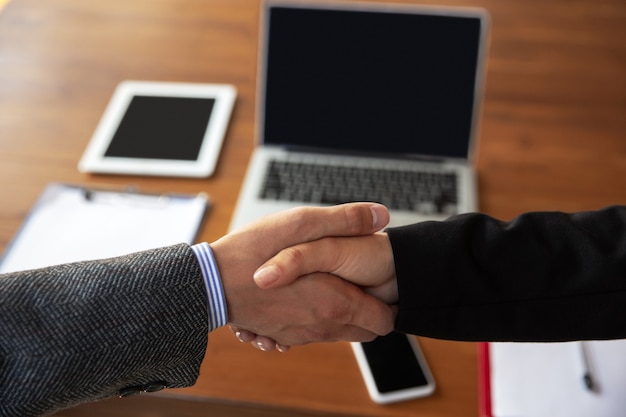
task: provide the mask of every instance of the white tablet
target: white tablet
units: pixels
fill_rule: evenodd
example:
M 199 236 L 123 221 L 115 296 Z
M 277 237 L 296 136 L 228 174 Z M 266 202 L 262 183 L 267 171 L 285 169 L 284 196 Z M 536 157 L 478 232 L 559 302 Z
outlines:
M 235 100 L 236 90 L 232 85 L 128 81 L 124 81 L 117 87 L 78 166 L 81 172 L 192 177 L 209 177 L 214 171 Z

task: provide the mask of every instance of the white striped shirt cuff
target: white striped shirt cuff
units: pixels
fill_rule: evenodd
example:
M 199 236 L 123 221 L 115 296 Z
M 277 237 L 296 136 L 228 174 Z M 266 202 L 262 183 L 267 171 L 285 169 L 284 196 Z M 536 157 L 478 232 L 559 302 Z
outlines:
M 221 279 L 213 253 L 208 243 L 205 242 L 190 246 L 198 259 L 203 276 L 207 293 L 208 301 L 209 331 L 212 331 L 228 323 L 228 316 L 226 302 Z

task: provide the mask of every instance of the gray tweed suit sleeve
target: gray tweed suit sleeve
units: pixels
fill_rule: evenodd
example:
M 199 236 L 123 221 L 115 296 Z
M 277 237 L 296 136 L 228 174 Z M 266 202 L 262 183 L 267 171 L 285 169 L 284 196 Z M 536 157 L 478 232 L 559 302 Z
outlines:
M 206 349 L 208 332 L 207 301 L 206 292 L 197 260 L 188 244 L 174 246 L 106 260 L 63 265 L 37 270 L 0 275 L 0 416 L 31 416 L 48 414 L 80 403 L 122 394 L 169 387 L 189 386 L 195 383 Z

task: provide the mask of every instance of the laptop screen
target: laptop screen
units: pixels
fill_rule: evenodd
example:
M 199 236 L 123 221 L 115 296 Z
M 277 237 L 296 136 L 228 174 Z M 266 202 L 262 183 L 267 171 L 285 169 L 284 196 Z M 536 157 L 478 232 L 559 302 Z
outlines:
M 400 11 L 351 10 L 272 6 L 266 16 L 265 83 L 261 125 L 264 144 L 343 151 L 425 156 L 439 158 L 468 158 L 475 117 L 476 90 L 480 56 L 482 20 L 480 15 L 444 15 L 405 8 Z

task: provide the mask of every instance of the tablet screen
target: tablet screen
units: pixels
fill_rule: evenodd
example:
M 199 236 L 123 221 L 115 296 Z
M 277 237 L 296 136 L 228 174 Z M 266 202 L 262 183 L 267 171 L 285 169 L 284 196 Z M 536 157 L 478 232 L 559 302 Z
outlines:
M 214 98 L 167 97 L 151 96 L 134 96 L 131 101 L 104 155 L 111 157 L 196 161 L 199 154 L 215 102 Z

